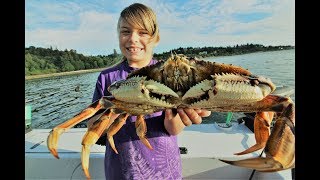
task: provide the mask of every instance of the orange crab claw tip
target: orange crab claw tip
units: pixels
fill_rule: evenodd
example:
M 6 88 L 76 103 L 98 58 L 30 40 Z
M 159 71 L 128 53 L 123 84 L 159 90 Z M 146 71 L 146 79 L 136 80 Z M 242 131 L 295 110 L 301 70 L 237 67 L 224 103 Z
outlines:
M 89 167 L 89 162 L 90 148 L 89 146 L 83 145 L 82 148 L 81 156 L 82 168 L 84 172 L 86 177 L 89 178 L 90 178 L 89 169 L 88 171 Z
M 88 170 L 89 169 L 83 169 L 85 175 L 87 179 L 91 179 L 90 174 Z
M 141 138 L 140 136 L 140 139 L 142 142 L 148 149 L 153 150 L 153 148 L 149 142 L 146 138 Z
M 55 158 L 60 159 L 58 155 L 54 155 Z
M 57 150 L 57 146 L 59 134 L 58 131 L 51 130 L 50 133 L 47 138 L 47 147 L 50 152 L 55 158 L 59 159 L 58 153 Z
M 277 161 L 271 158 L 267 158 L 257 157 L 259 158 L 243 159 L 245 160 L 232 161 L 219 159 L 219 160 L 228 164 L 237 166 L 242 167 L 248 168 L 255 169 L 258 171 L 265 172 L 272 172 L 276 171 L 283 170 L 283 166 Z
M 57 149 L 49 149 L 49 150 L 54 157 L 58 159 L 60 159 L 56 150 Z
M 112 136 L 109 136 L 108 139 L 109 143 L 111 147 L 117 155 L 118 154 L 119 154 L 115 146 L 114 140 Z
M 116 154 L 119 154 L 116 148 L 114 147 L 112 147 L 112 148 Z

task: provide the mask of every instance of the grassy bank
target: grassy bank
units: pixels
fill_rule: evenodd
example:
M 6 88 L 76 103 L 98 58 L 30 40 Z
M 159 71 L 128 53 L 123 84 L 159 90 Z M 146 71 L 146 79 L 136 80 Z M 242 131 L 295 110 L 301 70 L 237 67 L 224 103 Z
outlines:
M 69 75 L 73 75 L 87 73 L 95 72 L 99 72 L 103 70 L 104 69 L 106 68 L 97 68 L 99 69 L 94 69 L 82 70 L 66 72 L 57 73 L 45 74 L 37 75 L 33 75 L 25 76 L 25 80 L 38 79 L 42 78 L 55 77 Z

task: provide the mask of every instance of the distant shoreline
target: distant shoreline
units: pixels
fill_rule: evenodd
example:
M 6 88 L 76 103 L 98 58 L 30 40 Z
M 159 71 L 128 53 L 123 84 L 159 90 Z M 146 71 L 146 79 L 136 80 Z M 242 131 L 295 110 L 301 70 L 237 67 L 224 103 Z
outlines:
M 46 74 L 34 75 L 29 75 L 25 76 L 25 80 L 39 79 L 43 78 L 56 77 L 70 75 L 80 74 L 96 72 L 101 71 L 109 67 L 103 67 L 105 68 L 89 69 L 85 70 L 71 71 L 67 72 L 53 73 Z M 223 57 L 221 56 L 210 56 L 206 57 L 203 57 L 203 59 L 215 57 Z M 258 52 L 248 52 L 250 53 L 246 53 L 244 54 L 256 53 Z M 267 51 L 263 51 L 261 52 L 265 52 Z M 237 55 L 239 54 L 234 54 Z M 235 55 L 230 55 L 233 56 Z
M 98 72 L 103 70 L 107 68 L 108 67 L 103 67 L 105 68 L 91 69 L 83 70 L 73 71 L 65 72 L 55 73 L 45 74 L 37 75 L 33 75 L 25 76 L 25 80 L 39 79 L 42 78 L 54 77 L 70 75 L 81 74 L 87 73 Z

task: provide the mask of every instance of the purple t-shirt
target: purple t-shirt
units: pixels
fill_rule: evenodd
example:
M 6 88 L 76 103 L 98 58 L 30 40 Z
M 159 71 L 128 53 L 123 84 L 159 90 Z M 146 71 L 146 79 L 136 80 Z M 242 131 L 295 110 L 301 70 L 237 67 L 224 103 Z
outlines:
M 179 148 L 177 142 L 177 137 L 169 134 L 164 127 L 164 113 L 161 111 L 145 116 L 145 120 L 147 125 L 147 131 L 146 136 L 148 140 L 153 148 L 153 150 L 148 149 L 139 139 L 136 134 L 135 121 L 137 116 L 129 116 L 125 124 L 114 137 L 115 145 L 119 153 L 117 155 L 110 146 L 108 141 L 106 142 L 105 163 L 105 175 L 106 179 L 112 179 L 116 180 L 125 179 L 150 179 L 154 180 L 159 179 L 163 180 L 166 179 L 182 179 L 182 168 Z M 130 72 L 136 69 L 129 66 L 127 61 L 123 61 L 123 62 L 115 66 L 102 71 L 99 75 L 93 97 L 93 102 L 103 96 L 110 95 L 107 88 L 112 82 L 125 79 Z M 158 61 L 152 59 L 149 64 L 150 65 L 154 64 Z

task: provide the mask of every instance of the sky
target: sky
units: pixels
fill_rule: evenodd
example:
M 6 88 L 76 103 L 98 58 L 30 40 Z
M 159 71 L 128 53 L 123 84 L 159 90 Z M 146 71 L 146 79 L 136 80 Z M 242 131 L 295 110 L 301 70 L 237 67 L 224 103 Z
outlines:
M 181 47 L 221 47 L 232 46 L 250 43 L 268 46 L 289 45 L 295 46 L 295 5 L 293 0 L 151 0 L 142 0 L 138 1 L 124 0 L 25 0 L 25 47 L 33 46 L 47 48 L 51 47 L 59 50 L 72 49 L 84 55 L 107 55 L 112 54 L 115 50 L 120 53 L 116 26 L 121 11 L 126 7 L 133 3 L 137 2 L 142 3 L 152 8 L 156 14 L 160 30 L 160 42 L 154 50 L 155 54 L 165 52 Z

